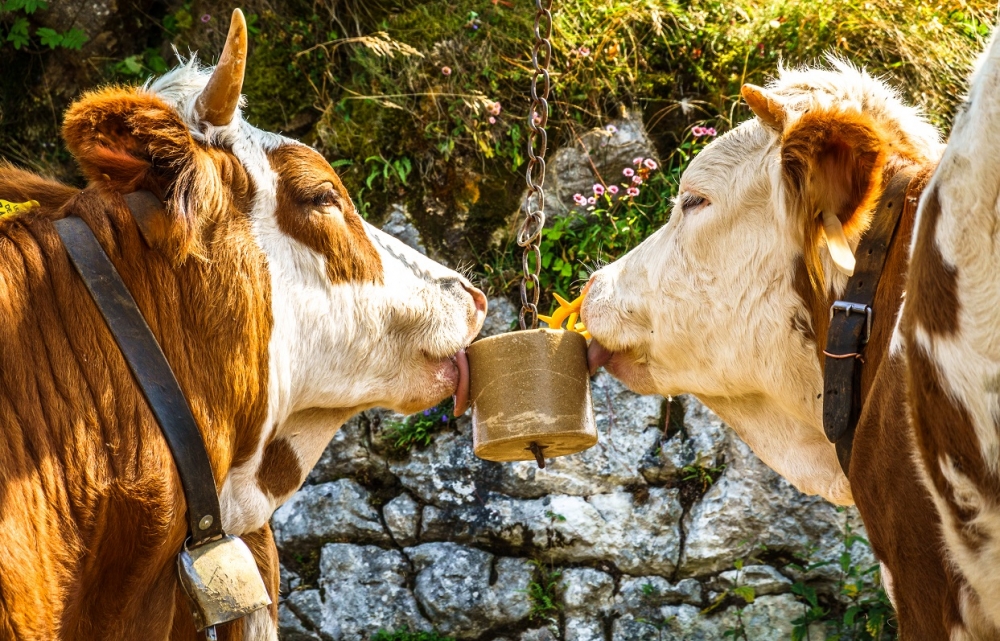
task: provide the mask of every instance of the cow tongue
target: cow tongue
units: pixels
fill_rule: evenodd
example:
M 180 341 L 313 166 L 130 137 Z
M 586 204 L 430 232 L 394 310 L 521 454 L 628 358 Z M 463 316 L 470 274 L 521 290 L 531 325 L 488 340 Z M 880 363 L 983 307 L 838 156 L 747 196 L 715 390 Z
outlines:
M 464 414 L 468 408 L 470 384 L 469 365 L 467 354 L 465 349 L 461 349 L 454 357 L 454 361 L 458 369 L 459 374 L 459 378 L 454 399 L 454 416 L 458 417 Z
M 593 375 L 597 370 L 608 362 L 614 354 L 602 345 L 596 339 L 592 339 L 587 351 L 587 358 L 590 374 Z

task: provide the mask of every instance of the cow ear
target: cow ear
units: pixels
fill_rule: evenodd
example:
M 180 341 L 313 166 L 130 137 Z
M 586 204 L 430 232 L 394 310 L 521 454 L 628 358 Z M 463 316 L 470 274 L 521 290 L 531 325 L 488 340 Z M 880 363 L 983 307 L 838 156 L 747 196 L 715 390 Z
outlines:
M 885 139 L 872 119 L 859 112 L 814 109 L 807 112 L 787 127 L 782 138 L 781 156 L 782 170 L 790 197 L 790 206 L 803 217 L 807 255 L 816 256 L 818 251 L 819 230 L 823 231 L 833 264 L 848 276 L 853 275 L 855 262 L 851 242 L 856 242 L 871 222 L 871 208 L 880 189 L 882 170 L 887 156 Z
M 123 195 L 146 189 L 166 203 L 166 207 L 153 224 L 144 225 L 143 230 L 149 243 L 175 259 L 183 258 L 193 241 L 195 224 L 194 217 L 183 204 L 184 199 L 176 187 L 197 163 L 197 147 L 187 127 L 177 112 L 156 96 L 138 89 L 110 88 L 88 93 L 71 106 L 64 121 L 63 135 L 69 149 L 79 163 L 88 180 Z

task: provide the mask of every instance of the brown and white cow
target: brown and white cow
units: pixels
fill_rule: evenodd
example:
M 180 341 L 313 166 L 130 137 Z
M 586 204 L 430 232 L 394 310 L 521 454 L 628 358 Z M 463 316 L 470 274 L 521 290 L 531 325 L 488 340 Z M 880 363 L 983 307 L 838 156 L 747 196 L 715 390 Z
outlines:
M 995 35 L 972 80 L 969 98 L 956 118 L 948 146 L 921 202 L 899 334 L 892 348 L 906 358 L 910 416 L 918 446 L 924 480 L 939 511 L 949 555 L 965 583 L 959 601 L 965 631 L 952 633 L 955 639 L 1000 638 L 1000 400 L 1000 201 L 1000 163 L 996 154 L 1000 144 L 1000 39 Z
M 592 337 L 592 366 L 602 364 L 637 392 L 665 394 L 694 393 L 726 420 L 764 461 L 802 491 L 859 508 L 897 610 L 901 639 L 1000 639 L 1000 441 L 996 420 L 1000 353 L 996 247 L 1000 166 L 994 161 L 1000 129 L 1000 51 L 986 62 L 941 168 L 926 193 L 918 235 L 914 236 L 917 202 L 942 151 L 937 131 L 884 84 L 843 62 L 831 61 L 833 69 L 783 70 L 768 89 L 746 86 L 743 93 L 756 115 L 703 149 L 683 174 L 670 221 L 626 256 L 592 275 L 582 313 Z M 890 223 L 875 215 L 886 185 L 900 172 L 914 175 L 875 296 L 872 338 L 865 348 L 861 382 L 862 408 L 847 479 L 822 426 L 824 354 L 832 304 L 845 289 L 860 239 Z M 892 343 L 909 276 L 903 336 Z M 943 531 L 935 500 L 945 515 Z
M 336 173 L 316 150 L 248 125 L 238 110 L 246 34 L 241 14 L 236 13 L 224 59 L 213 75 L 192 60 L 142 88 L 109 88 L 85 94 L 66 113 L 63 136 L 89 181 L 81 191 L 0 164 L 0 198 L 15 202 L 38 200 L 39 206 L 0 221 L 0 640 L 195 638 L 192 619 L 178 593 L 176 556 L 186 535 L 185 503 L 169 450 L 120 353 L 52 226 L 55 219 L 75 214 L 88 223 L 118 269 L 175 371 L 202 432 L 217 482 L 225 529 L 250 544 L 276 604 L 277 560 L 268 524 L 271 513 L 297 489 L 332 435 L 349 415 L 377 404 L 412 413 L 454 393 L 460 375 L 453 358 L 478 332 L 485 314 L 485 297 L 462 276 L 422 256 L 362 221 Z M 230 638 L 276 639 L 276 607 L 254 613 L 221 631 Z M 161 197 L 166 209 L 140 232 L 122 196 L 144 188 Z

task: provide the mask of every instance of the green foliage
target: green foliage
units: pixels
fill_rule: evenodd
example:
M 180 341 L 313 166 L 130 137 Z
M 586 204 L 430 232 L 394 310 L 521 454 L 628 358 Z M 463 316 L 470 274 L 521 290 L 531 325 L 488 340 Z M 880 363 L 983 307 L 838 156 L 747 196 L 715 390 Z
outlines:
M 16 50 L 26 49 L 36 42 L 31 38 L 32 31 L 38 45 L 50 50 L 58 48 L 73 50 L 79 50 L 89 38 L 85 32 L 78 28 L 71 28 L 64 32 L 60 32 L 48 27 L 36 27 L 32 30 L 32 22 L 27 16 L 34 16 L 36 12 L 49 10 L 49 4 L 44 0 L 0 0 L 0 52 L 5 41 Z M 3 36 L 3 26 L 7 27 L 6 37 Z
M 694 462 L 681 468 L 681 480 L 687 482 L 693 482 L 700 486 L 700 490 L 703 494 L 714 483 L 725 469 L 727 465 L 723 464 L 712 466 L 703 463 L 701 454 L 699 451 Z
M 454 637 L 446 637 L 439 635 L 436 631 L 426 632 L 421 631 L 413 632 L 409 631 L 408 625 L 397 630 L 391 631 L 379 630 L 375 635 L 370 638 L 370 641 L 455 641 Z
M 562 573 L 560 569 L 555 568 L 537 560 L 530 561 L 535 568 L 534 577 L 529 583 L 527 589 L 523 591 L 527 596 L 530 604 L 529 618 L 554 622 L 561 607 L 558 599 L 557 588 Z
M 801 581 L 794 583 L 791 590 L 803 605 L 803 615 L 792 621 L 793 627 L 792 641 L 802 641 L 808 639 L 809 626 L 816 623 L 822 623 L 826 629 L 828 641 L 879 641 L 895 639 L 894 613 L 891 603 L 881 585 L 879 564 L 861 568 L 855 564 L 851 549 L 856 545 L 869 546 L 868 541 L 852 532 L 849 524 L 845 532 L 842 551 L 837 562 L 840 572 L 837 585 L 839 600 L 835 607 L 825 605 L 814 588 Z M 811 564 L 791 566 L 804 573 L 829 564 L 829 561 Z
M 429 445 L 434 434 L 449 427 L 454 406 L 453 399 L 449 398 L 438 405 L 423 412 L 411 415 L 400 421 L 387 422 L 385 436 L 391 448 L 398 453 L 404 453 L 415 447 L 425 447 Z

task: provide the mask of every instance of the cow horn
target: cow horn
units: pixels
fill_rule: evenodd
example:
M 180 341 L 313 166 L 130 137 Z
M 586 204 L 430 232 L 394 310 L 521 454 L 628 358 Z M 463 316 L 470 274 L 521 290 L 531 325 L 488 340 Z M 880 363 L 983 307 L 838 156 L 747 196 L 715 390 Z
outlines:
M 829 212 L 823 212 L 823 224 L 828 246 L 833 262 L 838 269 L 849 277 L 853 276 L 855 268 L 856 260 L 840 221 L 836 214 Z
M 778 98 L 763 88 L 750 84 L 744 84 L 741 89 L 741 93 L 747 104 L 757 117 L 766 125 L 780 133 L 783 131 L 787 113 L 784 106 Z
M 226 43 L 218 63 L 207 84 L 196 101 L 196 111 L 200 119 L 216 126 L 223 126 L 229 124 L 235 115 L 241 93 L 245 71 L 248 45 L 247 26 L 241 9 L 234 9 Z

